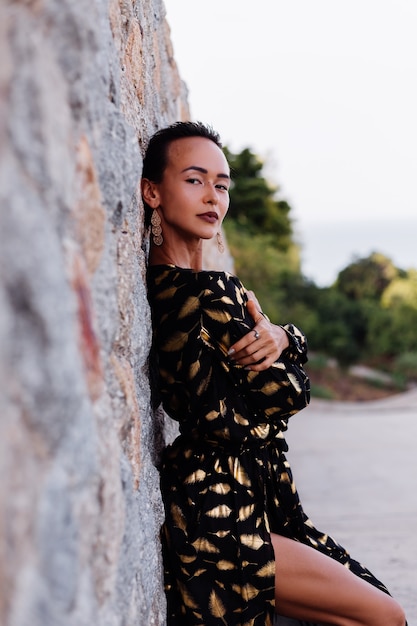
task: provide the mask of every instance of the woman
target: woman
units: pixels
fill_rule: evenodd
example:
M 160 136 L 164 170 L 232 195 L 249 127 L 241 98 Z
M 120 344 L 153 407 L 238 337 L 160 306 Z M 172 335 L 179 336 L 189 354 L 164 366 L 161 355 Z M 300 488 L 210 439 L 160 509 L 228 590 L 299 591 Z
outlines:
M 237 278 L 224 272 L 202 270 L 202 241 L 216 236 L 221 246 L 220 228 L 229 204 L 230 171 L 217 133 L 199 123 L 181 122 L 157 132 L 150 141 L 144 160 L 142 194 L 152 231 L 148 277 L 149 294 L 154 326 L 154 344 L 159 376 L 158 387 L 165 411 L 180 424 L 180 436 L 165 452 L 161 470 L 161 485 L 166 515 L 162 533 L 169 626 L 263 626 L 272 624 L 274 612 L 299 620 L 344 626 L 405 626 L 404 613 L 379 581 L 332 539 L 316 530 L 302 509 L 284 453 L 288 449 L 283 435 L 289 418 L 309 402 L 309 382 L 303 370 L 307 349 L 304 335 L 292 325 L 275 326 L 266 319 L 252 293 L 247 293 Z

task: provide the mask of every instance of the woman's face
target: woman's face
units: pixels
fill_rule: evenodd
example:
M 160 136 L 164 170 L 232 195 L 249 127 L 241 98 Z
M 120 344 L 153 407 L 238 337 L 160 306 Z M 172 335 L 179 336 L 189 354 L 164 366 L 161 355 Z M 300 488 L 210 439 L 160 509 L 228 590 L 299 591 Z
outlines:
M 167 155 L 167 165 L 161 182 L 156 184 L 154 190 L 158 198 L 164 239 L 168 236 L 171 230 L 184 239 L 210 239 L 218 232 L 229 205 L 230 170 L 226 159 L 221 149 L 209 139 L 198 137 L 176 139 L 169 145 Z

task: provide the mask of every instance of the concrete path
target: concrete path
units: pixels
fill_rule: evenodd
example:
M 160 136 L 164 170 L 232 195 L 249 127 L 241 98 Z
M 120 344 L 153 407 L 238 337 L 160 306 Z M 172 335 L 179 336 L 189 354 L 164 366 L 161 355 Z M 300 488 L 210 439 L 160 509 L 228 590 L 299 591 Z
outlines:
M 353 556 L 364 564 L 387 585 L 393 595 L 401 603 L 407 614 L 409 626 L 417 626 L 417 389 L 384 400 L 362 403 L 345 403 L 314 400 L 309 407 L 291 419 L 287 438 L 290 448 L 287 456 L 292 466 L 303 507 L 317 528 L 330 534 L 347 548 Z

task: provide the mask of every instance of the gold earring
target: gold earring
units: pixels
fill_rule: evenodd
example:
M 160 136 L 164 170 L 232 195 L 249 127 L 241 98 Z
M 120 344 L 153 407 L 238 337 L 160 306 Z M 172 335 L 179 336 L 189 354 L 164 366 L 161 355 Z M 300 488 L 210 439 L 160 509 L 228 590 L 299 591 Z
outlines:
M 217 238 L 217 244 L 218 250 L 221 254 L 224 253 L 225 247 L 224 249 L 224 244 L 221 232 L 218 232 L 216 236 Z
M 153 237 L 153 243 L 158 246 L 162 245 L 163 242 L 161 222 L 161 219 L 157 211 L 154 209 L 152 214 L 151 221 L 151 230 Z

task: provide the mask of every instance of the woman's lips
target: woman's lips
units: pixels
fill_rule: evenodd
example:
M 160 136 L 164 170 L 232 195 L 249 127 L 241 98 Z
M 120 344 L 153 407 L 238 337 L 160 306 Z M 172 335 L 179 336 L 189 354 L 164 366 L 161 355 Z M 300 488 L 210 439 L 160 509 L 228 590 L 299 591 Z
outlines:
M 210 223 L 214 223 L 218 220 L 218 216 L 217 213 L 213 212 L 206 212 L 208 213 L 198 214 L 198 217 Z

